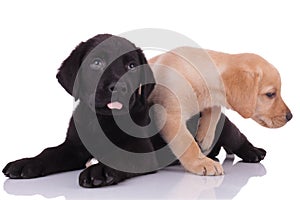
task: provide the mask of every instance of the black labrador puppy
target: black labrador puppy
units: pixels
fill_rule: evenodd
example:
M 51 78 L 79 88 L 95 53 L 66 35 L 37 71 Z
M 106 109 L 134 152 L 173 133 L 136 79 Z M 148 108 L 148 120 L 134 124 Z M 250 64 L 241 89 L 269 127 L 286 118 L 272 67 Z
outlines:
M 7 176 L 14 179 L 20 179 L 40 177 L 55 173 L 86 168 L 85 163 L 95 156 L 100 162 L 85 169 L 80 175 L 79 184 L 84 187 L 98 187 L 116 184 L 128 178 L 153 172 L 165 166 L 163 161 L 164 157 L 148 153 L 163 148 L 166 144 L 159 134 L 149 135 L 156 129 L 136 129 L 128 119 L 132 119 L 134 123 L 141 127 L 149 125 L 150 121 L 148 113 L 149 107 L 147 103 L 147 98 L 155 86 L 153 75 L 141 50 L 125 39 L 107 34 L 101 34 L 81 43 L 72 51 L 70 55 L 62 64 L 57 75 L 58 80 L 68 93 L 72 94 L 76 100 L 79 99 L 79 104 L 76 108 L 70 121 L 66 139 L 62 144 L 56 147 L 48 148 L 35 157 L 22 159 L 8 163 L 2 172 Z M 210 155 L 212 158 L 219 153 L 221 147 L 225 148 L 228 153 L 235 153 L 245 161 L 250 162 L 259 162 L 267 154 L 264 150 L 253 146 L 228 118 L 223 115 L 224 120 L 221 135 Z M 197 127 L 198 116 L 189 121 L 191 129 Z M 168 154 L 172 154 L 169 149 Z
M 65 142 L 57 147 L 48 148 L 35 157 L 21 159 L 10 163 L 3 169 L 3 173 L 7 176 L 14 179 L 39 177 L 55 173 L 85 168 L 86 162 L 94 156 L 106 162 L 90 166 L 81 173 L 79 182 L 82 187 L 97 187 L 115 184 L 125 179 L 154 171 L 156 164 L 155 156 L 138 159 L 130 159 L 107 148 L 111 143 L 122 150 L 134 153 L 145 153 L 153 151 L 151 140 L 143 133 L 137 133 L 140 137 L 131 136 L 119 127 L 116 121 L 125 121 L 131 118 L 138 126 L 144 126 L 149 123 L 147 98 L 154 87 L 154 80 L 153 75 L 141 50 L 126 39 L 108 34 L 101 34 L 79 44 L 62 64 L 57 75 L 57 79 L 67 92 L 71 94 L 80 101 L 74 112 L 70 121 Z M 124 164 L 123 171 L 117 169 Z M 121 79 L 126 73 L 127 77 Z M 107 141 L 111 141 L 104 143 L 101 139 Z M 98 134 L 99 130 L 103 135 Z

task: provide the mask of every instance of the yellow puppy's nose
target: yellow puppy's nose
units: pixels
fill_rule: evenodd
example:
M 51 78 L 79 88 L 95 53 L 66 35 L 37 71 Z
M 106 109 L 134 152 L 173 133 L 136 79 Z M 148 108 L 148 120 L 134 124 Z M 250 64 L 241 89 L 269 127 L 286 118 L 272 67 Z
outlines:
M 288 112 L 286 115 L 286 120 L 287 122 L 291 120 L 293 116 L 291 112 Z

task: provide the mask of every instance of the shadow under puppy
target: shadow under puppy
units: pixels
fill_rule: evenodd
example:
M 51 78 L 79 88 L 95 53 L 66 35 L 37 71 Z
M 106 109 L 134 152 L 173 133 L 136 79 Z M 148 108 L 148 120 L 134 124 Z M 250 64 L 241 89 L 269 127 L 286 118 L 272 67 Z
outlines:
M 85 169 L 80 175 L 79 184 L 84 187 L 97 187 L 115 184 L 125 179 L 150 172 L 157 168 L 156 157 L 152 156 L 133 160 L 121 155 L 109 148 L 112 143 L 117 150 L 139 154 L 154 151 L 151 141 L 145 132 L 136 133 L 137 137 L 129 135 L 116 124 L 116 120 L 123 121 L 130 119 L 139 126 L 144 126 L 149 123 L 147 98 L 154 87 L 154 80 L 152 72 L 141 50 L 126 39 L 108 34 L 101 34 L 79 44 L 62 64 L 57 75 L 57 79 L 67 92 L 75 97 L 79 102 L 73 113 L 64 143 L 56 147 L 48 148 L 35 157 L 21 159 L 7 164 L 3 171 L 6 176 L 15 179 L 38 177 L 60 172 L 83 169 L 87 161 L 95 156 L 100 160 L 105 160 L 105 164 L 100 162 Z M 124 167 L 124 171 L 119 170 L 120 165 Z M 92 157 L 90 151 L 94 153 Z M 127 73 L 127 77 L 123 77 Z M 144 84 L 146 82 L 151 84 Z

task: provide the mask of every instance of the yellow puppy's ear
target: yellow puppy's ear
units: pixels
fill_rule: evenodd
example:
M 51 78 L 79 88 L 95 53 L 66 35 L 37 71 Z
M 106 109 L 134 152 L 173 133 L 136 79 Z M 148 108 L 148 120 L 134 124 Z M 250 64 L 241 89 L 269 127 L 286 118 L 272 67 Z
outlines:
M 250 118 L 254 114 L 256 106 L 260 76 L 259 73 L 240 70 L 236 71 L 237 70 L 230 70 L 226 73 L 224 73 L 223 80 L 225 85 L 226 91 L 226 98 L 227 102 L 232 108 L 234 110 L 239 113 L 242 117 L 246 118 Z

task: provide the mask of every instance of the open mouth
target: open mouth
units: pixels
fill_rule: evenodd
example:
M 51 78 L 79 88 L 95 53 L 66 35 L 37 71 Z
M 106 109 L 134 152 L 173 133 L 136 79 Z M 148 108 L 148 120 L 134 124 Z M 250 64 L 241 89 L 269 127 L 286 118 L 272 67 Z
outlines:
M 112 110 L 114 109 L 117 110 L 121 110 L 123 108 L 123 104 L 117 101 L 113 101 L 115 102 L 111 102 L 106 105 L 107 107 L 108 108 Z

